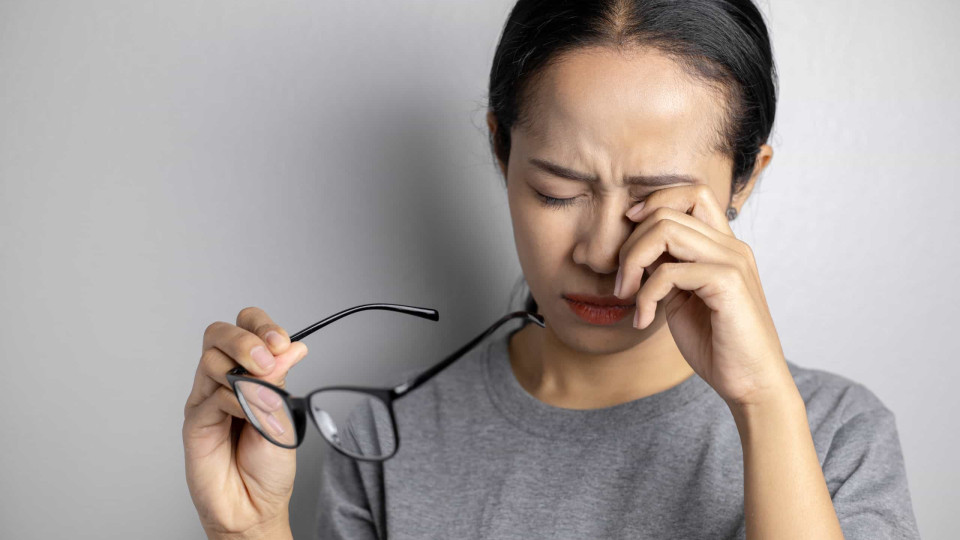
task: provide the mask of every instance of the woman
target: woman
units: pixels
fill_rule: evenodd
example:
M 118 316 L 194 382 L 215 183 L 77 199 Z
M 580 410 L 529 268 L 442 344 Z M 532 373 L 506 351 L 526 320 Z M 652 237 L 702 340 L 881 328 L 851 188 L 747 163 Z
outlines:
M 496 336 L 394 406 L 404 447 L 387 463 L 360 462 L 331 451 L 324 455 L 318 526 L 319 538 L 918 538 L 893 414 L 865 386 L 824 371 L 801 367 L 785 359 L 749 247 L 734 236 L 730 226 L 773 156 L 768 140 L 775 113 L 775 71 L 765 24 L 750 0 L 601 0 L 587 1 L 519 0 L 508 18 L 491 69 L 488 120 L 492 149 L 505 180 L 518 255 L 530 293 L 526 307 L 548 321 Z M 258 308 L 247 308 L 235 324 L 210 325 L 184 425 L 188 483 L 203 524 L 210 537 L 289 537 L 288 506 L 295 470 L 295 453 L 269 444 L 250 428 L 231 439 L 231 419 L 245 417 L 222 374 L 237 364 L 277 385 L 307 350 Z

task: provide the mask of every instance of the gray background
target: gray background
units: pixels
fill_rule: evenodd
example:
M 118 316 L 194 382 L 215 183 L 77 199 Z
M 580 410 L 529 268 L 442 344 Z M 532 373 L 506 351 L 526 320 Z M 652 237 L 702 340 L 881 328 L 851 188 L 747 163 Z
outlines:
M 0 0 L 0 318 L 4 388 L 0 395 L 0 538 L 202 538 L 202 532 L 185 483 L 181 434 L 182 412 L 200 356 L 203 330 L 215 319 L 233 323 L 239 309 L 260 305 L 291 333 L 345 307 L 367 302 L 398 302 L 437 308 L 439 323 L 370 311 L 306 339 L 312 353 L 291 373 L 288 385 L 294 393 L 333 383 L 390 384 L 452 350 L 506 311 L 519 271 L 503 185 L 486 146 L 484 115 L 488 70 L 511 0 L 300 1 L 276 0 L 52 1 Z M 960 3 L 949 1 L 896 2 L 787 0 L 761 4 L 768 15 L 782 84 L 773 144 L 776 157 L 733 229 L 754 248 L 768 299 L 788 359 L 850 377 L 872 389 L 897 416 L 919 527 L 925 538 L 951 538 L 958 503 L 956 354 L 958 233 L 958 71 Z M 291 512 L 295 536 L 309 538 L 316 511 L 318 432 L 301 447 Z

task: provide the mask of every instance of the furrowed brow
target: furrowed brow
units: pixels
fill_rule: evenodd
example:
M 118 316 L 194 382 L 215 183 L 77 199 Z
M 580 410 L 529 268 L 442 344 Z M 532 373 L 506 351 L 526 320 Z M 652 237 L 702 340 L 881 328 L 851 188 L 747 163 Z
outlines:
M 698 184 L 698 180 L 692 176 L 679 174 L 657 174 L 653 175 L 639 175 L 624 177 L 624 183 L 630 185 L 642 185 L 656 187 L 680 183 Z M 591 184 L 599 183 L 598 177 L 576 171 L 542 159 L 530 158 L 529 163 L 550 174 L 563 178 Z

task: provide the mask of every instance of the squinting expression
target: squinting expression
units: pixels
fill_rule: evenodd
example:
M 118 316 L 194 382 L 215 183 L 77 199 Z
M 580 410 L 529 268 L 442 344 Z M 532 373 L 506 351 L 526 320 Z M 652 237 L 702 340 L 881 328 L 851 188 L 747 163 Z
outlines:
M 509 160 L 504 171 L 516 246 L 523 273 L 540 310 L 559 339 L 574 349 L 596 353 L 609 353 L 629 349 L 661 326 L 663 315 L 661 307 L 653 324 L 641 331 L 631 327 L 633 313 L 611 326 L 586 324 L 572 312 L 563 294 L 612 295 L 619 262 L 619 250 L 635 226 L 624 213 L 655 190 L 693 183 L 709 184 L 723 208 L 730 200 L 733 161 L 718 150 L 719 130 L 725 119 L 723 96 L 712 86 L 687 74 L 683 68 L 656 50 L 637 50 L 621 53 L 611 49 L 589 49 L 570 53 L 548 69 L 532 96 L 533 122 L 529 128 L 513 127 Z

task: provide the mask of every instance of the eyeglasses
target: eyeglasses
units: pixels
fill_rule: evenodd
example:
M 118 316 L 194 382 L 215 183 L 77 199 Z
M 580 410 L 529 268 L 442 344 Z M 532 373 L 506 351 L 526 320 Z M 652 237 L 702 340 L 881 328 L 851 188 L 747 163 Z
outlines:
M 318 388 L 302 398 L 292 396 L 283 389 L 259 379 L 245 376 L 248 372 L 240 365 L 227 373 L 226 378 L 232 387 L 247 418 L 260 434 L 273 444 L 286 448 L 297 448 L 304 440 L 307 414 L 326 441 L 338 452 L 352 458 L 365 461 L 384 461 L 394 456 L 399 447 L 400 439 L 395 420 L 393 402 L 426 382 L 464 355 L 504 323 L 521 316 L 545 328 L 543 316 L 525 311 L 517 311 L 505 315 L 480 334 L 441 361 L 407 381 L 395 387 L 379 388 L 348 386 L 334 386 Z M 396 304 L 374 303 L 355 306 L 332 315 L 292 335 L 291 342 L 298 341 L 325 326 L 352 313 L 373 309 L 394 311 L 436 321 L 439 317 L 437 310 Z

